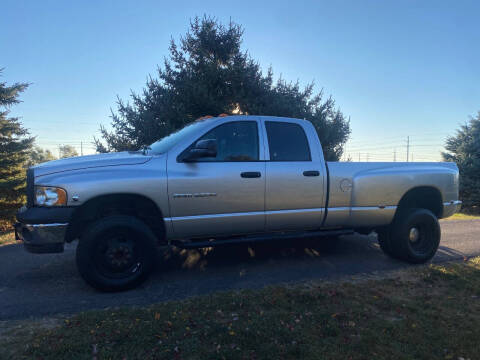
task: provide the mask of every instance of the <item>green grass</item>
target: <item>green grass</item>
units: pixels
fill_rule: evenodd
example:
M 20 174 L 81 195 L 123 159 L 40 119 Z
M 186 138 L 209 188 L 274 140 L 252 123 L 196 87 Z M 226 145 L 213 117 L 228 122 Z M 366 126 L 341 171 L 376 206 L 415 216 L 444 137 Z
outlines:
M 4 232 L 0 232 L 0 246 L 16 243 L 14 233 L 13 231 L 8 231 Z
M 480 219 L 480 215 L 473 215 L 461 213 L 456 213 L 450 217 L 446 218 L 448 220 L 467 220 Z
M 219 293 L 186 300 L 158 304 L 149 307 L 85 312 L 61 321 L 59 326 L 43 328 L 36 326 L 30 329 L 28 324 L 3 334 L 3 345 L 0 349 L 0 358 L 55 359 L 154 359 L 405 359 L 478 359 L 480 347 L 480 257 L 464 263 L 452 263 L 442 266 L 415 267 L 381 279 L 339 283 L 311 283 L 293 286 L 278 286 L 255 290 Z

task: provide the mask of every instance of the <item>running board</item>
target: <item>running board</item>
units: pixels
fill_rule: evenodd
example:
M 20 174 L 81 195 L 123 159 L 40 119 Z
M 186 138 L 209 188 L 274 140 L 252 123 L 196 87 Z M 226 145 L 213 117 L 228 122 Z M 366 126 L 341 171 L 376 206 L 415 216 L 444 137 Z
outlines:
M 338 229 L 336 230 L 329 230 L 305 232 L 273 233 L 234 238 L 215 240 L 183 242 L 181 241 L 172 241 L 172 245 L 185 249 L 192 249 L 210 247 L 232 244 L 251 243 L 276 240 L 301 239 L 305 239 L 318 237 L 322 237 L 346 235 L 350 235 L 354 233 L 354 231 L 350 229 Z

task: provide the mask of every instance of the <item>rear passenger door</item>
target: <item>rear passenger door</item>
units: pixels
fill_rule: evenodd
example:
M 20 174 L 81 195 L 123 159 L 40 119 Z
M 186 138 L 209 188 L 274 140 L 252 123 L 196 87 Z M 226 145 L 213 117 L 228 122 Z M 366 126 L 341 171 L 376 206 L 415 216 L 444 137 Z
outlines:
M 320 227 L 324 211 L 324 189 L 323 158 L 320 158 L 314 138 L 306 133 L 301 121 L 280 119 L 276 120 L 263 120 L 263 126 L 266 136 L 266 192 L 265 196 L 266 224 L 266 231 L 306 229 L 311 229 Z

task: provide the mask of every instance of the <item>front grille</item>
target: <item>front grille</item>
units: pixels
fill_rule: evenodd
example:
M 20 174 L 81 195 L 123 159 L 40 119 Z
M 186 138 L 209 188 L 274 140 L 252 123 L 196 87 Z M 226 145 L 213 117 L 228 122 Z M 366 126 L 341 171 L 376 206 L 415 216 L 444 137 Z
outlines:
M 27 194 L 27 206 L 28 208 L 33 207 L 34 203 L 34 173 L 32 168 L 29 168 L 26 173 L 27 177 L 27 186 L 26 190 Z

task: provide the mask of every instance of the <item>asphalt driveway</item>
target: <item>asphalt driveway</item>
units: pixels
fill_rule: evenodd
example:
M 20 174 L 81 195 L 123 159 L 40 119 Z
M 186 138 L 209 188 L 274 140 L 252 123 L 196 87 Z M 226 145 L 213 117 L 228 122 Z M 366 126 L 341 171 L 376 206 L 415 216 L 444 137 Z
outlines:
M 132 305 L 144 305 L 157 302 L 182 298 L 225 290 L 262 287 L 269 284 L 325 279 L 331 280 L 360 274 L 399 269 L 409 265 L 387 258 L 380 250 L 374 238 L 363 236 L 348 236 L 340 239 L 336 247 L 327 250 L 319 241 L 305 241 L 273 242 L 252 246 L 233 246 L 204 250 L 175 251 L 163 254 L 156 271 L 144 285 L 134 290 L 121 293 L 100 293 L 84 283 L 76 270 L 74 253 L 76 244 L 69 244 L 63 254 L 45 255 L 29 254 L 18 244 L 0 247 L 0 320 L 8 320 L 76 313 L 83 310 Z M 442 222 L 442 240 L 440 249 L 432 261 L 440 262 L 480 255 L 480 220 L 451 220 Z

